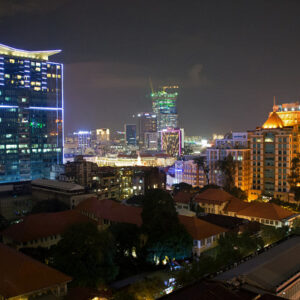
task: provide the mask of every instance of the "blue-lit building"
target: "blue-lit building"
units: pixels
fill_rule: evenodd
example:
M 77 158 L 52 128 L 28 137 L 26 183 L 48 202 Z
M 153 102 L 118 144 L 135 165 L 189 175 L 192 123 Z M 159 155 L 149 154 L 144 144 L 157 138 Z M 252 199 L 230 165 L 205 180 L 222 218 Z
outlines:
M 125 124 L 125 132 L 126 144 L 129 145 L 135 146 L 137 145 L 136 134 L 137 129 L 135 124 Z
M 24 181 L 40 178 L 49 178 L 51 165 L 63 163 L 63 122 L 64 114 L 63 91 L 63 65 L 48 61 L 49 56 L 59 53 L 61 50 L 45 51 L 29 51 L 17 49 L 0 44 L 0 183 Z

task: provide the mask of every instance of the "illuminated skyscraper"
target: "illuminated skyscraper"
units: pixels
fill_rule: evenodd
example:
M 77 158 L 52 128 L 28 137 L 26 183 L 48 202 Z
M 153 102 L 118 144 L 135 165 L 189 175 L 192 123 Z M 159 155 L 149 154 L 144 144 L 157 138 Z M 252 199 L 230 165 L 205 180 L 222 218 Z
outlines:
M 176 156 L 180 156 L 182 151 L 182 130 L 177 128 L 178 129 L 169 128 L 161 131 L 161 150 L 165 151 L 168 155 L 176 157 Z
M 125 124 L 125 130 L 126 144 L 129 145 L 136 146 L 136 125 L 134 124 Z
M 77 144 L 77 148 L 80 149 L 81 154 L 83 155 L 86 149 L 91 147 L 91 131 L 79 131 L 73 133 L 75 140 L 75 141 Z
M 158 131 L 162 131 L 163 129 L 172 128 L 177 128 L 178 126 L 177 103 L 176 104 L 178 94 L 177 90 L 179 86 L 165 86 L 159 91 L 154 91 L 151 93 L 152 103 L 153 112 L 157 115 L 157 127 Z
M 157 132 L 157 118 L 156 114 L 152 113 L 140 113 L 138 114 L 137 115 L 138 119 L 139 139 L 139 144 L 141 148 L 143 148 L 148 149 L 149 143 L 149 136 L 151 141 L 152 138 L 153 140 L 153 134 L 155 135 Z M 151 151 L 153 147 L 150 145 Z M 157 136 L 156 138 L 156 145 L 157 143 Z
M 28 51 L 13 48 L 0 44 L 0 183 L 9 182 L 24 181 L 44 177 L 49 178 L 51 165 L 56 164 L 61 164 L 63 159 L 63 65 L 48 61 L 48 57 L 60 52 L 60 50 L 38 51 Z

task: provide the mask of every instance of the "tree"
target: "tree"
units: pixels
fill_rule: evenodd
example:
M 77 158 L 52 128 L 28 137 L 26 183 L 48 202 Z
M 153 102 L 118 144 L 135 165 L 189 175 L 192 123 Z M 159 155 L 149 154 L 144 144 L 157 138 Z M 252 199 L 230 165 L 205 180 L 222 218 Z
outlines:
M 235 186 L 230 190 L 230 194 L 237 198 L 241 200 L 246 200 L 248 199 L 247 194 L 247 193 L 240 188 Z
M 54 249 L 53 252 L 53 266 L 65 273 L 73 277 L 72 283 L 79 286 L 96 287 L 99 283 L 112 281 L 116 277 L 118 270 L 114 262 L 114 257 L 115 249 L 113 239 L 109 231 L 98 231 L 97 226 L 91 223 L 73 225 L 63 234 L 62 239 Z
M 149 299 L 147 300 L 152 300 L 156 299 L 163 294 L 163 291 L 165 287 L 164 284 L 163 280 L 158 277 L 154 277 L 152 278 L 148 278 L 144 280 L 133 283 L 128 289 L 128 293 L 134 297 L 133 299 L 140 300 Z
M 184 264 L 180 270 L 175 273 L 176 282 L 176 286 L 179 287 L 185 286 L 185 285 L 194 283 L 196 281 L 200 280 L 204 275 L 215 271 L 216 269 L 216 264 L 214 259 L 210 256 L 203 254 L 199 257 L 199 259 L 198 260 L 194 260 L 191 264 Z
M 0 214 L 0 231 L 1 231 L 8 227 L 9 225 L 9 221 Z
M 166 257 L 171 260 L 174 258 L 177 259 L 182 259 L 191 255 L 192 245 L 192 239 L 179 221 L 173 199 L 168 192 L 156 189 L 146 193 L 144 200 L 142 215 L 143 222 L 142 231 L 146 237 L 147 259 L 152 262 L 155 260 L 158 263 L 162 262 Z
M 300 235 L 300 219 L 296 219 L 293 221 L 291 233 L 292 234 Z
M 295 197 L 294 198 L 295 200 L 298 204 L 299 206 L 300 198 L 300 154 L 297 155 L 297 156 L 292 159 L 290 173 L 288 177 L 288 182 L 290 186 L 290 191 L 293 192 Z
M 180 191 L 188 192 L 192 190 L 193 189 L 192 185 L 189 184 L 184 182 L 179 182 L 181 183 L 175 184 L 173 186 L 173 190 L 174 194 L 175 194 Z
M 219 168 L 223 174 L 224 176 L 224 186 L 223 186 L 226 191 L 229 192 L 235 187 L 235 182 L 234 178 L 236 169 L 236 163 L 233 158 L 231 154 L 230 154 L 224 158 L 225 159 L 219 161 L 218 164 Z
M 282 239 L 287 235 L 288 227 L 282 227 L 278 228 L 271 226 L 265 225 L 261 225 L 261 238 L 262 238 L 265 245 L 268 245 L 276 242 Z
M 206 178 L 206 184 L 209 185 L 209 167 L 206 160 L 206 157 L 202 156 L 200 156 L 195 158 L 194 157 L 194 162 L 197 166 L 197 186 L 200 186 L 199 177 L 199 173 L 200 169 L 202 169 Z
M 140 271 L 139 269 L 144 266 L 144 261 L 145 257 L 141 237 L 141 231 L 139 227 L 133 224 L 128 224 L 118 223 L 110 226 L 109 230 L 112 234 L 114 238 L 116 250 L 115 257 L 116 264 L 120 267 L 120 277 L 127 277 L 132 275 Z

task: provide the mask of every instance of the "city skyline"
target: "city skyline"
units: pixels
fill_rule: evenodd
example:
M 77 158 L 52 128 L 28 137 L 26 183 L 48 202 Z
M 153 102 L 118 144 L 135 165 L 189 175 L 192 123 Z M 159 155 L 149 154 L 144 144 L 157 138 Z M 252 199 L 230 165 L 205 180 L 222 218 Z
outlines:
M 65 62 L 66 80 L 65 84 L 66 116 L 66 132 L 71 132 L 79 128 L 90 128 L 105 127 L 113 129 L 121 129 L 125 123 L 130 123 L 131 115 L 140 111 L 151 111 L 150 87 L 148 79 L 150 75 L 155 87 L 177 83 L 180 87 L 178 100 L 179 126 L 185 128 L 188 135 L 209 135 L 215 132 L 225 133 L 229 131 L 253 129 L 263 123 L 266 115 L 271 109 L 274 94 L 278 103 L 293 102 L 299 99 L 300 91 L 298 85 L 299 21 L 298 16 L 300 4 L 292 0 L 287 4 L 282 1 L 253 1 L 239 4 L 207 1 L 188 1 L 184 6 L 178 1 L 143 3 L 133 0 L 130 4 L 119 1 L 101 4 L 97 1 L 90 1 L 88 6 L 78 1 L 47 1 L 42 9 L 28 0 L 19 5 L 13 5 L 14 1 L 1 1 L 1 43 L 28 50 L 58 48 L 64 51 L 57 59 Z

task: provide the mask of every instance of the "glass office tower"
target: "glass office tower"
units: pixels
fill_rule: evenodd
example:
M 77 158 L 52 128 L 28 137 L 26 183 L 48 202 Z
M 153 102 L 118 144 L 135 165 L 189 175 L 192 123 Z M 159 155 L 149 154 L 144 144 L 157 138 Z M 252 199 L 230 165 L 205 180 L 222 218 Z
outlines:
M 169 128 L 178 128 L 177 102 L 178 92 L 177 93 L 178 86 L 164 86 L 161 91 L 151 92 L 152 104 L 153 111 L 157 116 L 157 130 L 160 131 Z
M 13 48 L 0 44 L 0 183 L 9 182 L 25 181 L 40 178 L 49 178 L 51 165 L 63 163 L 63 65 L 58 63 L 49 62 L 47 57 L 60 52 L 60 50 L 46 51 L 28 51 Z

